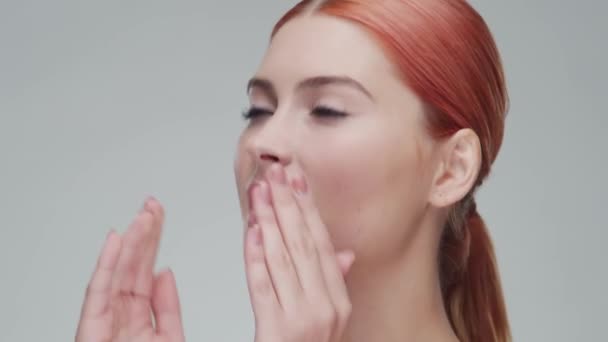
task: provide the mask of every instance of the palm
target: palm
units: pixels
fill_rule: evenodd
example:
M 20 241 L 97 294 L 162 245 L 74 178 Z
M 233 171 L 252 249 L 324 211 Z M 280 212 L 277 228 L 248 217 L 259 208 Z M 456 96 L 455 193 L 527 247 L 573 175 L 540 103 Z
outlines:
M 159 243 L 163 217 L 162 207 L 155 200 L 149 200 L 123 237 L 111 232 L 98 261 L 97 267 L 89 284 L 76 337 L 76 342 L 184 342 L 179 305 L 175 283 L 172 273 L 167 271 L 154 275 L 153 270 Z

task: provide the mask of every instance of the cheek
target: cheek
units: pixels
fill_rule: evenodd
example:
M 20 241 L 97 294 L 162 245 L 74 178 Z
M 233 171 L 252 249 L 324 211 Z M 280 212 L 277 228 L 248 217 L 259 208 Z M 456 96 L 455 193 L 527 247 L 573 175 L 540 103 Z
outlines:
M 411 202 L 419 201 L 419 169 L 416 145 L 412 139 L 405 140 L 402 134 L 395 134 L 393 138 L 387 137 L 387 128 L 371 130 L 368 124 L 359 136 L 351 130 L 341 138 L 337 133 L 330 143 L 307 145 L 306 152 L 300 153 L 306 158 L 303 162 L 307 167 L 305 171 L 310 182 L 318 208 L 331 234 L 336 248 L 356 248 L 365 241 L 376 241 L 393 238 L 389 230 L 407 221 L 408 208 L 413 206 Z
M 313 188 L 317 205 L 324 221 L 329 229 L 336 248 L 341 249 L 354 245 L 365 223 L 362 219 L 365 215 L 366 207 L 375 190 L 380 182 L 375 176 L 370 174 L 370 169 L 365 170 L 365 165 L 362 161 L 343 154 L 329 161 L 329 152 L 327 157 L 316 161 L 320 163 L 318 174 L 311 175 L 314 180 Z

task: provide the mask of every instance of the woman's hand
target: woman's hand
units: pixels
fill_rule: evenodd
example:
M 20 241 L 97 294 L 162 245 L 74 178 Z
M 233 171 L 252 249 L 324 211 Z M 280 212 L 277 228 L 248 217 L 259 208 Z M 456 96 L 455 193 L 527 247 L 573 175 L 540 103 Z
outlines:
M 351 305 L 343 277 L 354 260 L 353 253 L 336 254 L 328 234 L 309 193 L 307 184 L 301 173 L 289 181 L 282 166 L 277 163 L 269 168 L 265 181 L 257 183 L 250 191 L 251 218 L 247 231 L 245 254 L 249 290 L 256 323 L 255 342 L 334 342 L 340 340 L 351 311 Z
M 182 325 L 178 296 L 174 276 L 169 270 L 155 275 L 154 268 L 164 217 L 162 205 L 154 199 L 149 199 L 122 237 L 114 232 L 110 232 L 101 253 L 86 292 L 75 342 L 181 342 L 185 340 Z

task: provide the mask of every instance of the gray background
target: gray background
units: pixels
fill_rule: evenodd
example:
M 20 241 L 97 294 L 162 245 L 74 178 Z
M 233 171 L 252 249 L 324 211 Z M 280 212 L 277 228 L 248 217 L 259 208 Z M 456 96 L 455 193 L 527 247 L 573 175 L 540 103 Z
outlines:
M 244 85 L 262 57 L 272 24 L 294 1 L 84 1 L 0 0 L 0 341 L 68 341 L 73 338 L 84 288 L 108 228 L 124 229 L 147 194 L 154 194 L 165 204 L 168 216 L 158 267 L 171 265 L 178 279 L 188 341 L 251 341 L 253 329 L 241 258 L 241 226 L 232 173 L 235 140 L 243 124 L 239 116 L 246 103 Z M 605 19 L 608 8 L 605 1 L 512 0 L 508 1 L 473 0 L 492 28 L 504 58 L 512 101 L 504 148 L 477 202 L 495 240 L 515 341 L 606 341 L 607 278 L 604 248 L 607 237 L 604 217 L 607 191 L 606 114 L 607 48 Z

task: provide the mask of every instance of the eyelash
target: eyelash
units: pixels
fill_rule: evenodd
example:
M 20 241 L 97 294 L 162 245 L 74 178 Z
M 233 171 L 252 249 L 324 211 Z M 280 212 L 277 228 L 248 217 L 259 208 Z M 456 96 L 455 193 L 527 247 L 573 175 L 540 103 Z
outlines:
M 242 117 L 246 120 L 250 120 L 254 119 L 263 115 L 271 115 L 272 111 L 261 108 L 256 107 L 252 107 L 248 109 L 244 111 L 243 110 Z
M 326 106 L 319 105 L 314 108 L 313 109 L 311 114 L 319 118 L 324 119 L 335 119 L 345 117 L 348 115 L 347 113 L 342 111 L 336 110 Z M 257 118 L 263 115 L 273 115 L 272 111 L 266 109 L 255 107 L 251 107 L 243 112 L 242 115 L 245 120 L 252 120 Z

